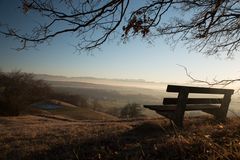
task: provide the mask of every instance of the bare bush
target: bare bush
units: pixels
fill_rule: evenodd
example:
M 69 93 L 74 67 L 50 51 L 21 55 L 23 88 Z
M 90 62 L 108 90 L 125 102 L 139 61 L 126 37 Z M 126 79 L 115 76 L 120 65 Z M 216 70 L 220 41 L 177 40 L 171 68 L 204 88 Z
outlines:
M 13 71 L 9 73 L 5 73 L 1 72 L 0 75 L 0 86 L 1 90 L 0 107 L 0 111 L 2 114 L 9 115 L 14 115 L 14 116 L 18 115 L 23 111 L 31 104 L 37 101 L 43 100 L 47 98 L 50 94 L 51 93 L 51 89 L 48 84 L 41 80 L 35 80 L 32 74 L 24 73 L 20 71 Z
M 121 111 L 120 116 L 123 118 L 129 118 L 140 117 L 142 115 L 141 112 L 141 106 L 139 104 L 135 103 L 127 103 L 129 104 L 125 105 Z
M 88 107 L 89 105 L 87 101 L 87 98 L 84 97 L 80 95 L 74 94 L 64 93 L 56 92 L 52 92 L 51 98 L 63 101 L 77 106 L 82 107 Z

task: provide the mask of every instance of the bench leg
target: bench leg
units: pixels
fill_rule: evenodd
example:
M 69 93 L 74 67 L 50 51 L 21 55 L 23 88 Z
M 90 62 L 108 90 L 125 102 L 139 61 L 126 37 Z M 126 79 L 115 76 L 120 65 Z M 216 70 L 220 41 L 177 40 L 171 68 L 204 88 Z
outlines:
M 182 128 L 183 128 L 183 118 L 177 117 L 174 119 L 173 120 L 173 121 L 177 127 Z M 183 117 L 184 117 L 184 116 L 183 115 Z
M 179 92 L 178 99 L 178 101 L 175 112 L 175 116 L 173 120 L 176 125 L 181 128 L 183 128 L 183 123 L 185 110 L 188 96 L 189 92 L 188 89 L 185 88 L 183 89 Z
M 177 126 L 180 128 L 183 128 L 184 112 L 183 113 L 177 112 L 179 113 L 176 112 L 175 116 L 173 120 L 173 121 L 176 125 Z
M 223 100 L 218 113 L 215 115 L 216 119 L 221 122 L 225 122 L 229 106 L 231 99 L 232 94 L 225 94 L 223 98 Z

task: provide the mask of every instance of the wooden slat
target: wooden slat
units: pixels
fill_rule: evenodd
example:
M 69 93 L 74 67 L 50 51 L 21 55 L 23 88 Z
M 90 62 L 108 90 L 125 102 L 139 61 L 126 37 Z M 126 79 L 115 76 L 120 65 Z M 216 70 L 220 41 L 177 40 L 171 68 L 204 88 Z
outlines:
M 175 111 L 176 109 L 176 105 L 144 105 L 145 108 L 148 108 L 152 110 L 159 111 Z M 185 110 L 187 111 L 196 110 L 200 110 L 215 109 L 219 109 L 219 105 L 187 105 Z
M 218 105 L 187 105 L 186 109 L 187 111 L 196 110 L 200 110 L 215 109 L 219 109 L 220 106 Z
M 220 104 L 222 103 L 222 99 L 220 98 L 188 98 L 187 100 L 187 104 Z M 177 104 L 178 102 L 178 98 L 164 98 L 163 100 L 163 104 L 166 105 L 173 104 Z
M 215 116 L 215 118 L 218 117 L 220 109 L 219 111 L 219 108 L 214 108 L 216 109 L 203 109 L 202 111 L 206 113 L 211 114 Z
M 176 105 L 167 106 L 165 105 L 144 105 L 144 107 L 152 110 L 159 111 L 172 111 L 176 109 Z
M 168 84 L 167 91 L 168 92 L 179 92 L 184 88 L 188 90 L 190 94 L 191 93 L 200 93 L 215 94 L 233 94 L 234 90 L 230 89 L 226 89 L 212 88 L 199 87 L 185 86 L 169 85 Z

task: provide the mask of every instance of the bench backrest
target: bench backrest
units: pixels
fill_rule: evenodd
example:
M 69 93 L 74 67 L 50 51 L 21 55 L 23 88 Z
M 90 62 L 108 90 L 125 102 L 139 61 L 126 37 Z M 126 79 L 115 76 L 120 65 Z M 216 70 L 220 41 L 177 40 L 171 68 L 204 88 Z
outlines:
M 172 85 L 168 85 L 167 90 L 167 92 L 177 92 L 179 93 L 183 91 L 188 95 L 190 93 L 208 94 L 222 94 L 230 96 L 234 93 L 234 90 L 230 89 L 224 89 L 212 88 L 198 87 L 182 86 Z M 224 97 L 222 98 L 187 98 L 187 102 L 184 103 L 188 104 L 222 104 L 223 99 Z M 179 98 L 164 98 L 163 103 L 165 105 L 176 104 L 179 102 Z

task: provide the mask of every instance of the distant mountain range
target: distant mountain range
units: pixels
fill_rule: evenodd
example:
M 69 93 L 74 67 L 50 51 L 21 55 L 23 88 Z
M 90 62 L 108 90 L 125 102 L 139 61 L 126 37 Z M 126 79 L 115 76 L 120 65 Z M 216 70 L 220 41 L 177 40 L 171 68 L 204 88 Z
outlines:
M 105 81 L 107 80 L 112 81 L 129 82 L 138 82 L 151 83 L 153 82 L 148 82 L 142 79 L 113 79 L 103 78 L 87 77 L 71 77 L 55 75 L 43 74 L 34 74 L 37 79 L 41 79 L 55 81 L 77 81 L 75 82 L 82 81 L 91 80 L 96 81 L 94 80 L 101 81 Z
M 140 88 L 157 89 L 161 89 L 166 88 L 167 84 L 168 83 L 160 82 L 148 82 L 142 79 L 110 79 L 104 78 L 86 77 L 70 77 L 54 75 L 42 74 L 34 74 L 35 78 L 38 79 L 42 79 L 48 81 L 56 81 L 75 82 L 80 82 L 96 84 L 100 84 L 116 86 L 136 87 Z

